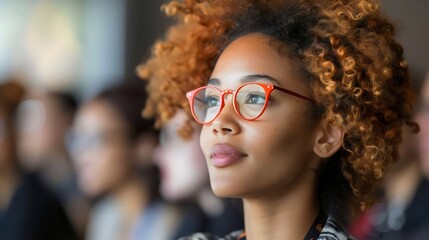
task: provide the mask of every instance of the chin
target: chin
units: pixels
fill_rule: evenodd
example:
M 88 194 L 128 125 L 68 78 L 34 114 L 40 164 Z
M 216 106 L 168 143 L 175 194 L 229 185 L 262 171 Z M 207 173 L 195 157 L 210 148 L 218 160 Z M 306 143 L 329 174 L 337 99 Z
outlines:
M 210 185 L 212 190 L 215 195 L 219 197 L 230 198 L 240 198 L 245 195 L 246 191 L 247 184 L 243 184 L 243 180 L 238 176 L 237 176 L 235 171 L 231 171 L 235 169 L 217 169 L 209 167 Z
M 233 184 L 228 183 L 224 182 L 220 183 L 221 182 L 211 181 L 211 187 L 214 194 L 219 197 L 224 198 L 241 198 L 243 195 L 242 189 L 241 189 Z

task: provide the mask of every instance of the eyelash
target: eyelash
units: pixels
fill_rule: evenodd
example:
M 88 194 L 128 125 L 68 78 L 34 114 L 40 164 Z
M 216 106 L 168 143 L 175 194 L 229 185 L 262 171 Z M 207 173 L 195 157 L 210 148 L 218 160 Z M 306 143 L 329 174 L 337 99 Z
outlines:
M 277 101 L 276 98 L 271 95 L 270 96 L 268 100 L 267 106 L 274 104 L 276 104 Z

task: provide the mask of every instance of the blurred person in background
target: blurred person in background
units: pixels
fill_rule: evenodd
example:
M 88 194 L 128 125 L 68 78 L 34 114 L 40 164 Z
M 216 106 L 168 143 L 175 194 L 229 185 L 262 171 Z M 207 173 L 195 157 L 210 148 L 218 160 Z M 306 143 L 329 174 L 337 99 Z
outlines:
M 420 133 L 418 136 L 418 146 L 420 154 L 422 169 L 426 177 L 429 178 L 429 71 L 421 89 L 419 110 L 417 114 L 416 119 L 420 126 Z
M 429 74 L 423 84 L 420 94 L 419 104 L 414 118 L 420 127 L 420 132 L 416 135 L 404 129 L 404 138 L 400 148 L 400 158 L 386 177 L 382 191 L 383 200 L 375 205 L 361 216 L 358 219 L 351 227 L 351 232 L 357 239 L 368 240 L 398 240 L 405 239 L 412 240 L 429 239 L 429 175 Z
M 152 154 L 157 142 L 157 133 L 153 127 L 153 122 L 142 118 L 141 113 L 145 103 L 144 83 L 139 81 L 131 82 L 130 81 L 106 90 L 82 106 L 76 117 L 70 144 L 78 174 L 78 181 L 81 188 L 94 202 L 87 233 L 87 239 L 92 240 L 144 239 L 159 240 L 171 239 L 179 220 L 179 211 L 163 203 L 158 199 L 159 173 L 152 163 Z
M 182 218 L 182 223 L 174 239 L 191 234 L 195 232 L 212 232 L 220 235 L 224 235 L 236 229 L 243 228 L 244 224 L 242 208 L 241 204 L 239 200 L 223 199 L 216 197 L 213 193 L 210 187 L 208 171 L 202 151 L 199 142 L 199 134 L 201 127 L 195 123 L 191 125 L 194 128 L 191 135 L 184 139 L 180 132 L 182 126 L 189 121 L 188 117 L 185 112 L 181 110 L 177 110 L 176 114 L 166 123 L 161 127 L 160 144 L 156 151 L 155 160 L 161 171 L 161 193 L 163 197 L 171 202 L 180 203 L 184 208 L 184 212 Z
M 24 88 L 19 84 L 15 82 L 8 82 L 0 85 L 0 194 L 0 239 L 15 240 L 24 240 L 73 239 L 78 239 L 59 201 L 56 197 L 36 176 L 25 174 L 19 164 L 16 150 L 17 146 L 16 121 L 17 108 L 25 92 Z
M 54 191 L 63 204 L 68 214 L 75 226 L 81 236 L 83 236 L 88 212 L 88 206 L 77 186 L 76 178 L 70 157 L 65 145 L 65 138 L 72 125 L 75 112 L 77 108 L 77 103 L 73 96 L 66 93 L 50 91 L 34 92 L 28 95 L 18 108 L 18 152 L 20 161 L 25 169 L 38 174 L 43 181 Z

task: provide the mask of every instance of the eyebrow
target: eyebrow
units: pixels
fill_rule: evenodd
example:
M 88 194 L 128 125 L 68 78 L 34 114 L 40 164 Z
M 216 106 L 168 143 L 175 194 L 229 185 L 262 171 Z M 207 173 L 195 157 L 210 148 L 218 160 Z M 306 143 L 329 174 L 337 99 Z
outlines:
M 208 81 L 207 85 L 212 85 L 219 86 L 220 84 L 220 80 L 217 78 L 210 78 Z
M 254 74 L 252 75 L 247 75 L 240 79 L 241 82 L 244 83 L 252 82 L 267 81 L 271 82 L 273 84 L 277 85 L 281 85 L 279 81 L 276 79 L 268 75 L 260 74 Z
M 240 82 L 244 84 L 245 83 L 253 82 L 268 81 L 275 85 L 279 85 L 281 86 L 280 82 L 276 79 L 268 75 L 262 74 L 250 74 L 252 75 L 247 75 L 241 78 L 240 81 Z M 207 85 L 212 85 L 219 86 L 220 84 L 220 80 L 217 78 L 211 78 L 210 80 L 209 78 Z

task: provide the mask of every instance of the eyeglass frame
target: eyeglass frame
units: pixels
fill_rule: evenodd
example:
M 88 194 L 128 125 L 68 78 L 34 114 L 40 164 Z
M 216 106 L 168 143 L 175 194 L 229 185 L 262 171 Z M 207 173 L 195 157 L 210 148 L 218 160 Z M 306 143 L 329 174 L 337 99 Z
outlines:
M 288 89 L 277 86 L 273 84 L 268 84 L 256 82 L 251 82 L 240 85 L 236 90 L 229 89 L 221 90 L 214 86 L 204 86 L 187 92 L 186 95 L 190 105 L 192 115 L 197 122 L 201 124 L 206 125 L 210 124 L 219 116 L 225 105 L 225 94 L 233 94 L 233 105 L 235 113 L 242 119 L 249 121 L 253 121 L 257 119 L 265 112 L 268 102 L 270 96 L 273 90 L 278 90 L 282 92 L 305 100 L 315 104 L 315 100 Z M 237 93 L 244 87 L 251 84 L 255 84 L 260 86 L 264 89 L 266 101 L 265 102 L 262 110 L 259 115 L 253 118 L 247 118 L 242 115 L 238 110 L 236 97 Z M 193 105 L 195 100 L 196 93 L 202 89 L 206 89 L 207 88 L 211 88 L 217 90 L 221 99 L 221 104 L 219 108 L 218 112 L 214 118 L 210 121 L 206 122 L 202 122 L 196 117 Z

